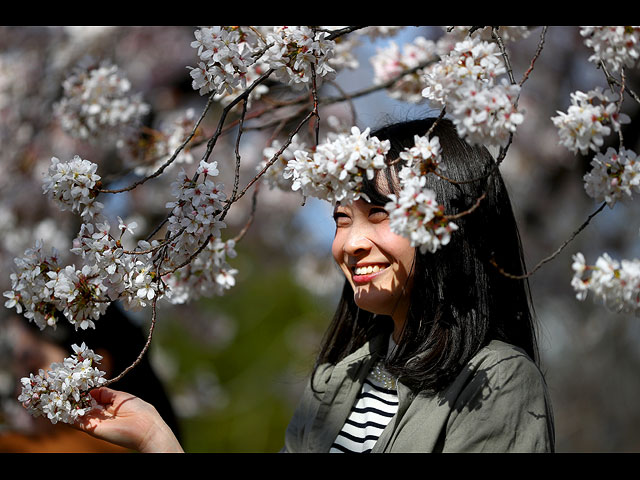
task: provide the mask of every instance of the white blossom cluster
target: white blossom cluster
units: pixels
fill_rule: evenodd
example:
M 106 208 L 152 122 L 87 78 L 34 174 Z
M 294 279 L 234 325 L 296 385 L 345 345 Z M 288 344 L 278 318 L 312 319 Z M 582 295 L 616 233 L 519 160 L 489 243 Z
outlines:
M 221 241 L 218 237 L 209 242 L 200 254 L 187 266 L 162 279 L 168 287 L 165 297 L 172 304 L 182 304 L 202 297 L 214 295 L 222 295 L 235 285 L 235 276 L 239 272 L 228 264 L 227 259 L 236 257 L 234 240 Z
M 132 94 L 130 81 L 120 73 L 117 66 L 106 62 L 99 65 L 91 64 L 84 66 L 79 66 L 74 73 L 63 82 L 64 96 L 54 107 L 54 113 L 59 120 L 62 128 L 72 136 L 85 140 L 120 140 L 126 137 L 140 125 L 142 119 L 150 110 L 150 106 L 142 101 L 140 95 Z
M 329 79 L 333 77 L 335 72 L 329 61 L 334 54 L 335 42 L 326 38 L 330 35 L 324 31 L 315 31 L 309 26 L 278 26 L 267 36 L 267 43 L 272 43 L 261 60 L 271 68 L 275 68 L 275 76 L 282 82 L 293 87 L 309 85 L 312 79 L 312 67 L 318 79 L 325 78 Z
M 589 60 L 596 63 L 603 61 L 612 71 L 617 72 L 626 67 L 634 67 L 640 57 L 640 26 L 581 26 L 580 33 L 585 39 L 585 44 L 595 52 L 589 58 Z
M 268 71 L 269 67 L 259 60 L 248 67 L 244 77 L 243 83 L 250 85 L 254 83 L 259 77 Z M 226 106 L 234 100 L 238 95 L 242 94 L 244 89 L 237 85 L 235 88 L 218 93 L 214 95 L 215 100 Z M 260 83 L 253 88 L 247 99 L 247 109 L 252 106 L 253 101 L 258 100 L 269 92 L 269 87 L 264 83 Z
M 520 89 L 517 84 L 509 84 L 505 78 L 499 80 L 499 76 L 507 72 L 498 47 L 495 43 L 481 40 L 477 37 L 470 37 L 463 41 L 456 43 L 452 50 L 426 71 L 424 79 L 427 84 L 422 93 L 425 98 L 445 106 L 458 130 L 459 134 L 472 144 L 505 146 L 510 136 L 523 121 L 524 117 L 516 102 Z
M 192 80 L 192 86 L 202 94 L 213 92 L 217 95 L 231 94 L 238 89 L 244 89 L 250 81 L 257 79 L 259 75 L 271 68 L 275 69 L 275 76 L 284 83 L 293 87 L 308 85 L 311 81 L 311 72 L 314 67 L 318 79 L 332 76 L 335 72 L 329 61 L 334 52 L 335 42 L 327 39 L 329 33 L 325 31 L 314 31 L 311 27 L 303 26 L 249 27 L 243 26 L 215 26 L 201 28 L 195 31 L 196 40 L 190 45 L 198 50 L 199 63 L 197 67 L 189 67 Z M 264 85 L 254 96 L 264 93 Z
M 127 310 L 138 310 L 149 305 L 149 302 L 159 295 L 160 287 L 153 263 L 153 247 L 157 246 L 159 242 L 155 239 L 152 243 L 143 240 L 139 241 L 137 251 L 125 251 L 122 245 L 123 236 L 127 233 L 132 235 L 137 223 L 125 224 L 119 217 L 118 234 L 113 235 L 111 226 L 105 218 L 101 223 L 86 223 L 82 225 L 71 252 L 82 257 L 85 262 L 95 271 L 96 277 L 95 282 L 99 282 L 107 300 L 111 301 L 120 300 Z
M 219 218 L 226 199 L 222 184 L 211 180 L 219 174 L 216 162 L 210 163 L 201 160 L 193 180 L 182 170 L 172 185 L 175 201 L 166 204 L 172 210 L 168 222 L 169 243 L 164 247 L 157 239 L 150 242 L 140 240 L 135 250 L 127 251 L 121 246 L 124 234 L 134 234 L 135 222 L 127 224 L 118 217 L 118 232 L 114 234 L 108 220 L 94 209 L 90 215 L 85 212 L 97 203 L 92 190 L 99 178 L 95 173 L 96 165 L 76 157 L 72 163 L 64 164 L 53 158 L 49 175 L 45 177 L 44 190 L 64 208 L 81 213 L 84 221 L 70 251 L 82 258 L 84 265 L 78 269 L 73 265 L 63 267 L 58 264 L 57 251 L 47 255 L 43 252 L 42 242 L 38 241 L 35 248 L 26 250 L 24 258 L 15 258 L 17 269 L 10 277 L 12 282 L 11 290 L 4 292 L 6 307 L 15 309 L 43 329 L 48 326 L 54 327 L 62 314 L 77 329 L 95 328 L 95 321 L 103 314 L 112 301 L 119 300 L 127 310 L 137 310 L 164 296 L 170 301 L 178 302 L 185 301 L 186 293 L 192 290 L 194 295 L 222 292 L 234 285 L 236 270 L 227 265 L 226 258 L 235 256 L 233 241 L 220 242 L 220 230 L 226 226 Z M 210 236 L 211 240 L 202 250 L 197 258 L 193 259 L 203 240 Z M 159 270 L 157 254 L 161 249 L 165 253 Z M 176 289 L 171 295 L 167 295 L 167 287 Z M 185 267 L 180 267 L 184 263 L 191 263 Z
M 389 213 L 390 229 L 395 233 L 409 239 L 412 247 L 419 247 L 422 252 L 434 252 L 450 241 L 451 233 L 458 228 L 456 224 L 450 221 L 445 217 L 442 206 L 437 203 L 435 192 L 426 187 L 426 175 L 430 172 L 442 169 L 440 162 L 440 147 L 439 138 L 435 136 L 430 139 L 425 136 L 415 135 L 414 140 L 414 146 L 406 149 L 400 153 L 400 158 L 404 160 L 405 164 L 398 174 L 401 188 L 400 194 L 389 194 L 390 201 L 384 207 Z
M 583 253 L 577 253 L 573 258 L 572 268 L 574 273 L 571 283 L 579 300 L 584 300 L 589 292 L 604 303 L 605 307 L 616 313 L 627 313 L 640 314 L 640 259 L 616 261 L 605 253 L 599 257 L 594 265 L 587 265 Z
M 378 85 L 386 83 L 401 76 L 403 72 L 412 69 L 429 62 L 439 60 L 437 43 L 422 37 L 418 37 L 410 43 L 405 43 L 401 49 L 396 42 L 391 42 L 386 48 L 378 48 L 376 54 L 370 59 L 374 72 L 374 83 Z M 422 92 L 425 87 L 423 79 L 424 70 L 420 69 L 413 73 L 405 75 L 386 92 L 393 98 L 414 103 L 418 103 L 424 100 Z
M 611 129 L 619 132 L 621 124 L 629 122 L 629 117 L 625 114 L 618 112 L 618 107 L 616 103 L 618 96 L 610 91 L 605 92 L 599 86 L 587 92 L 578 91 L 571 93 L 571 104 L 566 113 L 558 111 L 558 115 L 551 119 L 558 131 L 560 138 L 560 143 L 574 153 L 578 151 L 584 154 L 590 150 L 598 151 L 604 142 L 604 137 L 611 133 Z
M 22 390 L 18 399 L 33 416 L 46 416 L 54 425 L 58 422 L 73 424 L 97 405 L 88 391 L 105 383 L 104 372 L 99 370 L 97 366 L 102 358 L 82 343 L 79 347 L 74 344 L 72 348 L 76 354 L 58 363 L 52 363 L 49 370 L 40 369 L 38 374 L 31 373 L 29 377 L 21 378 Z
M 103 208 L 103 204 L 97 201 L 97 186 L 101 178 L 97 173 L 97 165 L 76 155 L 73 159 L 67 162 L 61 162 L 58 158 L 53 157 L 48 171 L 43 178 L 43 193 L 55 202 L 61 210 L 70 210 L 78 214 L 85 220 L 90 220 L 99 215 Z
M 83 265 L 77 269 L 75 265 L 60 266 L 55 248 L 50 254 L 44 254 L 42 241 L 38 240 L 34 248 L 26 250 L 23 257 L 15 259 L 16 271 L 11 274 L 11 290 L 4 292 L 6 307 L 15 309 L 41 328 L 55 327 L 62 315 L 77 329 L 95 328 L 95 321 L 103 315 L 111 302 L 119 298 L 127 309 L 143 308 L 156 295 L 158 280 L 153 278 L 152 245 L 147 242 L 140 242 L 138 252 L 126 252 L 121 245 L 124 233 L 134 234 L 135 222 L 127 225 L 119 218 L 119 234 L 112 235 L 110 224 L 101 212 L 102 206 L 96 199 L 95 187 L 101 178 L 96 174 L 97 164 L 76 157 L 70 162 L 64 163 L 53 157 L 49 171 L 43 181 L 43 191 L 58 204 L 62 210 L 70 209 L 82 217 L 83 222 L 70 251 L 83 259 Z
M 175 271 L 164 279 L 173 291 L 167 292 L 167 298 L 174 303 L 184 303 L 191 295 L 196 297 L 207 292 L 220 294 L 235 284 L 235 275 L 237 271 L 228 265 L 226 258 L 235 256 L 233 241 L 221 242 L 221 229 L 226 228 L 226 224 L 219 218 L 223 210 L 226 196 L 223 190 L 224 185 L 213 180 L 219 173 L 216 162 L 207 163 L 203 160 L 199 165 L 194 178 L 189 178 L 183 169 L 172 186 L 172 193 L 175 199 L 165 205 L 172 210 L 167 229 L 171 239 L 168 249 L 167 257 L 163 264 L 163 271 Z M 195 259 L 191 258 L 209 236 L 210 239 Z M 179 267 L 190 259 L 188 266 Z
M 619 152 L 610 147 L 605 153 L 597 153 L 591 162 L 592 170 L 584 176 L 585 188 L 587 194 L 598 201 L 605 201 L 612 208 L 617 201 L 625 197 L 630 197 L 634 193 L 640 193 L 640 162 L 635 152 L 622 147 Z
M 220 26 L 198 28 L 194 33 L 196 40 L 191 43 L 192 47 L 197 49 L 197 54 L 200 60 L 197 67 L 189 67 L 192 80 L 192 87 L 202 95 L 213 92 L 219 95 L 226 93 L 231 93 L 238 88 L 244 89 L 247 85 L 247 75 L 255 60 L 253 56 L 260 48 L 264 48 L 264 42 L 255 31 L 247 27 Z
M 283 177 L 292 179 L 292 190 L 301 192 L 305 196 L 310 196 L 326 200 L 331 203 L 342 202 L 348 203 L 361 197 L 360 188 L 365 174 L 371 180 L 376 170 L 385 167 L 385 156 L 390 147 L 389 141 L 381 141 L 375 137 L 370 137 L 370 128 L 361 132 L 355 125 L 348 134 L 341 134 L 318 145 L 313 153 L 306 150 L 295 150 L 293 159 L 288 161 Z
M 93 321 L 103 314 L 108 304 L 106 291 L 99 278 L 96 268 L 86 265 L 78 271 L 74 266 L 60 267 L 56 250 L 52 248 L 50 254 L 44 253 L 42 242 L 37 240 L 35 247 L 26 250 L 24 257 L 14 259 L 18 270 L 10 274 L 12 289 L 4 292 L 6 298 L 5 307 L 14 309 L 43 329 L 48 326 L 55 327 L 62 313 L 75 327 L 84 329 L 95 326 Z
M 414 135 L 414 145 L 400 153 L 399 156 L 404 162 L 403 170 L 406 171 L 402 174 L 403 178 L 418 177 L 424 176 L 430 172 L 440 171 L 444 169 L 441 163 L 441 151 L 439 137 L 435 136 L 429 138 L 426 136 Z
M 400 173 L 402 185 L 402 190 L 398 195 L 392 194 L 388 195 L 391 201 L 384 207 L 389 213 L 390 229 L 395 233 L 409 239 L 412 247 L 419 247 L 421 252 L 433 252 L 449 242 L 451 233 L 458 228 L 456 224 L 447 220 L 444 214 L 443 209 L 437 202 L 435 191 L 424 187 L 424 177 L 412 175 L 409 169 L 403 169 Z
M 71 252 L 82 257 L 84 264 L 78 271 L 73 265 L 62 268 L 56 265 L 56 269 L 41 267 L 40 243 L 34 251 L 27 250 L 25 259 L 15 259 L 20 271 L 12 282 L 13 295 L 21 294 L 21 302 L 25 309 L 42 329 L 47 324 L 55 324 L 57 311 L 62 312 L 76 328 L 95 328 L 94 322 L 103 314 L 111 301 L 120 298 L 127 309 L 138 309 L 146 306 L 156 294 L 158 280 L 153 278 L 152 251 L 146 254 L 125 252 L 121 242 L 125 232 L 132 234 L 136 224 L 127 225 L 119 218 L 119 235 L 112 235 L 110 222 L 101 214 L 103 206 L 96 199 L 95 187 L 101 178 L 95 174 L 97 165 L 87 160 L 83 160 L 76 156 L 72 162 L 63 163 L 54 157 L 50 169 L 43 182 L 43 191 L 64 210 L 69 209 L 80 214 L 83 221 Z M 36 288 L 27 299 L 24 294 L 24 283 L 30 278 L 39 278 L 46 289 L 39 294 Z M 139 251 L 149 251 L 153 245 L 146 242 L 139 242 Z M 49 289 L 52 293 L 51 302 L 47 301 Z M 47 319 L 42 319 L 43 312 Z
M 295 160 L 295 151 L 310 151 L 314 150 L 301 140 L 299 135 L 294 135 L 288 143 L 288 145 L 282 150 L 283 143 L 280 139 L 275 139 L 262 150 L 262 159 L 255 168 L 258 173 L 263 171 L 267 164 L 271 164 L 263 174 L 263 181 L 272 189 L 277 188 L 289 193 L 292 189 L 293 176 L 291 169 L 287 169 L 289 161 Z M 346 136 L 351 134 L 352 126 L 340 118 L 334 115 L 328 115 L 325 120 L 325 129 L 320 143 L 339 142 Z M 279 152 L 279 156 L 275 158 Z
M 10 274 L 11 290 L 4 292 L 6 308 L 14 308 L 41 329 L 55 327 L 62 315 L 77 329 L 95 328 L 95 323 L 105 312 L 111 302 L 119 298 L 127 309 L 139 309 L 146 306 L 158 289 L 153 274 L 152 254 L 133 253 L 124 251 L 121 244 L 122 236 L 125 231 L 133 232 L 134 224 L 126 225 L 120 220 L 119 228 L 121 232 L 118 237 L 112 237 L 110 224 L 104 218 L 102 223 L 83 223 L 70 251 L 83 258 L 84 264 L 80 269 L 73 265 L 61 266 L 58 261 L 58 252 L 52 248 L 50 255 L 44 252 L 42 241 L 38 240 L 34 248 L 27 249 L 23 257 L 15 259 L 16 271 Z M 148 251 L 152 245 L 147 242 L 139 242 L 140 251 Z

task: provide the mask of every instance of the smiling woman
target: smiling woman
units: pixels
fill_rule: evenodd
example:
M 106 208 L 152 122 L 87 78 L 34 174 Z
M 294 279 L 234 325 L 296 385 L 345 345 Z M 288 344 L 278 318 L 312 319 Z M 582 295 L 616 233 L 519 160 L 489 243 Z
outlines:
M 453 124 L 446 120 L 429 119 L 392 125 L 372 133 L 372 137 L 391 142 L 386 169 L 378 171 L 376 177 L 364 180 L 363 199 L 334 208 L 336 231 L 331 253 L 346 277 L 342 297 L 323 342 L 310 383 L 287 431 L 284 451 L 409 452 L 455 451 L 500 451 L 546 452 L 554 450 L 554 426 L 551 406 L 544 378 L 540 371 L 535 330 L 527 282 L 505 277 L 494 265 L 518 275 L 526 272 L 518 232 L 506 188 L 491 156 L 484 147 L 469 145 L 459 137 Z M 447 216 L 466 211 L 482 199 L 470 213 L 459 217 L 449 243 L 434 253 L 413 248 L 409 240 L 392 232 L 385 206 L 399 190 L 400 153 L 413 145 L 416 136 L 425 135 L 433 125 L 432 136 L 438 136 L 442 150 L 441 175 L 428 175 L 425 188 L 433 189 Z

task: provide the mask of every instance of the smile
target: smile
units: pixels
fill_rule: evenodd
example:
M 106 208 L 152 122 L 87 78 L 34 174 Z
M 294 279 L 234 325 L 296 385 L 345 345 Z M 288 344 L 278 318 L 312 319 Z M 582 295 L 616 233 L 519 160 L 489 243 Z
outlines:
M 368 277 L 366 278 L 359 278 L 362 280 L 368 280 L 368 278 L 377 274 L 386 269 L 390 265 L 386 264 L 371 264 L 373 265 L 359 266 L 353 267 L 352 270 L 354 277 Z

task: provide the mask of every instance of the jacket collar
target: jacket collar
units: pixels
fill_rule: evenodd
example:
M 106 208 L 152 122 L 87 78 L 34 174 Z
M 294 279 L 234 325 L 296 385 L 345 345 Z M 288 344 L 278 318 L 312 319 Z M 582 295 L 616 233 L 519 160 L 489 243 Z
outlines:
M 333 442 L 343 426 L 350 413 L 352 407 L 366 377 L 374 362 L 386 353 L 388 341 L 387 335 L 378 335 L 336 364 L 327 382 L 312 428 L 313 433 L 310 442 L 311 451 L 328 452 Z

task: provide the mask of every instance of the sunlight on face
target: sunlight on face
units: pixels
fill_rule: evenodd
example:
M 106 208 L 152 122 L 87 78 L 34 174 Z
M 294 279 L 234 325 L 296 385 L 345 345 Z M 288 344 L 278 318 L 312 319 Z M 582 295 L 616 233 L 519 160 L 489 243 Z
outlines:
M 404 321 L 409 304 L 409 296 L 412 280 L 412 268 L 415 256 L 415 249 L 410 246 L 409 240 L 392 232 L 389 227 L 388 215 L 383 207 L 370 204 L 363 200 L 359 200 L 349 205 L 338 205 L 334 211 L 336 231 L 331 250 L 334 258 L 354 290 L 354 300 L 359 307 L 373 313 L 393 316 L 395 322 Z

